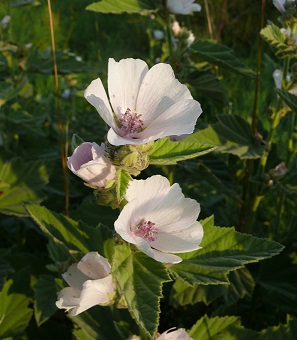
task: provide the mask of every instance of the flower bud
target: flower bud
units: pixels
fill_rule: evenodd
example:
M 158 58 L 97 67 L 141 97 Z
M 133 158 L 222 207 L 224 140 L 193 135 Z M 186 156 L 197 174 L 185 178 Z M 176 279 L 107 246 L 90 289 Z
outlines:
M 76 175 L 83 179 L 87 183 L 92 186 L 98 188 L 103 188 L 110 187 L 113 183 L 115 178 L 116 170 L 115 166 L 111 162 L 105 155 L 105 146 L 102 142 L 101 146 L 97 145 L 96 143 L 84 142 L 74 150 L 72 156 L 68 158 L 67 164 L 69 169 Z

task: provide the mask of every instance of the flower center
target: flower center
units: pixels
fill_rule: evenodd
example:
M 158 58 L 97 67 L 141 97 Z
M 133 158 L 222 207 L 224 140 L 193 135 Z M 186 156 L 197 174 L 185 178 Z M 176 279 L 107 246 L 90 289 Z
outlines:
M 148 240 L 149 241 L 153 241 L 155 240 L 157 236 L 155 235 L 158 233 L 157 228 L 154 227 L 155 225 L 156 224 L 150 221 L 145 221 L 143 218 L 136 226 L 134 229 L 133 233 L 137 236 L 141 237 Z
M 130 108 L 127 108 L 125 113 L 123 115 L 122 113 L 122 118 L 119 119 L 120 127 L 121 129 L 125 130 L 126 134 L 133 133 L 137 132 L 138 133 L 142 131 L 143 129 L 143 121 L 140 119 L 141 115 L 142 114 L 132 113 Z

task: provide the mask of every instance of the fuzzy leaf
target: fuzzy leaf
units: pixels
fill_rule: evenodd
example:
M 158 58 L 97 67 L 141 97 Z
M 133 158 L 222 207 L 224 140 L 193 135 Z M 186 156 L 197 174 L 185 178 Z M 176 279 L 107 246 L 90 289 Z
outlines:
M 286 91 L 280 90 L 282 89 L 278 89 L 276 90 L 278 94 L 281 98 L 290 108 L 290 109 L 296 113 L 297 113 L 297 96 Z
M 75 221 L 61 214 L 56 213 L 49 210 L 47 208 L 31 204 L 27 204 L 26 208 L 31 217 L 37 223 L 48 238 L 52 240 L 62 248 L 66 253 L 70 250 L 79 251 L 85 254 L 92 251 L 97 251 L 102 255 L 104 255 L 104 243 L 107 239 L 112 238 L 113 232 L 101 225 L 95 228 L 88 225 L 80 221 Z
M 264 147 L 254 138 L 249 123 L 239 116 L 235 115 L 222 114 L 216 116 L 219 121 L 203 130 L 198 131 L 186 138 L 184 142 L 198 142 L 218 146 L 217 150 L 223 153 L 230 153 L 236 155 L 242 159 L 253 159 L 261 157 L 264 151 Z
M 212 145 L 204 144 L 196 142 L 188 142 L 184 141 L 176 142 L 172 142 L 168 137 L 159 140 L 155 142 L 153 147 L 149 154 L 150 164 L 160 165 L 164 165 L 175 164 L 180 161 L 197 157 L 205 154 L 214 150 L 216 147 Z
M 297 49 L 297 45 L 288 45 L 286 42 L 286 37 L 281 31 L 279 27 L 270 22 L 267 26 L 260 31 L 260 34 L 263 39 L 271 45 L 273 49 L 276 56 L 281 59 L 289 57 L 296 57 Z
M 34 287 L 35 291 L 35 303 L 34 307 L 35 313 L 35 318 L 38 326 L 39 326 L 49 319 L 57 310 L 57 307 L 55 306 L 55 302 L 57 299 L 57 294 L 58 288 L 53 277 L 48 275 L 42 275 L 38 277 L 38 281 Z
M 129 310 L 132 316 L 140 327 L 152 336 L 157 330 L 159 318 L 160 310 L 159 302 L 162 296 L 162 283 L 170 280 L 164 265 L 150 258 L 141 252 L 133 253 L 128 245 L 115 246 L 115 251 L 112 264 L 112 274 L 117 283 L 117 287 L 121 295 L 123 295 L 126 301 Z
M 176 278 L 190 284 L 224 284 L 229 283 L 228 277 L 228 273 L 242 267 L 248 263 L 257 262 L 263 259 L 269 258 L 279 253 L 284 247 L 280 244 L 276 242 L 258 238 L 251 235 L 236 232 L 234 228 L 217 227 L 213 225 L 213 218 L 209 218 L 201 222 L 205 232 L 201 245 L 202 249 L 188 253 L 178 255 L 183 258 L 182 262 L 169 268 L 170 273 Z
M 143 15 L 148 15 L 156 11 L 156 9 L 151 1 L 147 0 L 101 0 L 103 1 L 93 3 L 86 7 L 86 9 L 92 11 L 102 13 L 110 13 L 114 14 L 129 13 L 129 14 L 133 13 L 137 13 Z
M 221 339 L 226 340 L 249 340 L 251 339 L 256 340 L 261 339 L 260 334 L 256 332 L 249 329 L 245 329 L 240 322 L 240 318 L 236 316 L 230 316 L 209 318 L 206 314 L 195 324 L 189 332 L 189 334 L 193 339 L 206 340 L 212 339 L 213 340 L 217 340 Z
M 129 183 L 132 179 L 132 178 L 126 170 L 120 169 L 122 170 L 117 171 L 116 176 L 116 190 L 117 198 L 118 202 L 121 202 L 125 194 Z
M 204 60 L 212 64 L 217 65 L 223 68 L 225 68 L 233 72 L 253 78 L 255 78 L 256 75 L 254 71 L 244 64 L 238 59 L 233 55 L 233 50 L 223 45 L 206 40 L 200 40 L 191 45 L 191 49 L 195 55 Z
M 0 294 L 0 338 L 3 339 L 11 337 L 11 338 L 15 338 L 23 333 L 25 329 L 28 325 L 32 315 L 33 311 L 32 309 L 28 308 L 30 302 L 30 298 L 22 294 L 15 293 L 10 291 L 13 281 L 9 279 L 5 284 Z
M 287 324 L 281 324 L 277 326 L 270 327 L 261 331 L 262 338 L 266 340 L 271 340 L 269 339 L 278 340 L 294 340 L 296 339 L 297 329 L 297 319 L 290 319 Z
M 215 300 L 220 297 L 224 298 L 226 304 L 229 305 L 236 302 L 240 299 L 247 295 L 251 295 L 255 284 L 253 279 L 249 271 L 245 268 L 241 268 L 228 274 L 228 278 L 231 284 L 221 285 L 195 285 L 191 287 L 181 281 L 176 281 L 173 286 L 173 298 L 176 303 L 180 305 L 194 304 L 198 302 L 203 302 L 207 305 L 211 304 Z
M 49 170 L 45 162 L 37 161 L 24 162 L 21 158 L 13 158 L 11 161 L 7 162 L 0 161 L 0 213 L 9 215 L 24 216 L 28 216 L 27 212 L 23 205 L 23 201 L 37 203 L 42 201 L 45 197 L 43 190 L 44 186 L 49 182 Z

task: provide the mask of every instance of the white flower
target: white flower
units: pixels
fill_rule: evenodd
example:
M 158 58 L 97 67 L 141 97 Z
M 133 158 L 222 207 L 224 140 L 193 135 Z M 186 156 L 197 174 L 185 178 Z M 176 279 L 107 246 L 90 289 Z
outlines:
M 198 4 L 194 3 L 195 0 L 167 0 L 167 7 L 169 11 L 175 14 L 181 14 L 186 15 L 191 13 L 192 12 L 197 12 L 201 11 L 201 6 Z
M 107 259 L 101 256 L 96 252 L 90 252 L 82 258 L 80 262 L 76 264 L 72 264 L 67 271 L 67 272 L 62 275 L 64 279 L 70 286 L 65 288 L 60 291 L 56 305 L 59 308 L 68 310 L 72 308 L 71 315 L 75 316 L 96 305 L 107 305 L 112 303 L 115 292 L 115 290 L 110 273 L 110 265 Z
M 0 26 L 1 26 L 5 29 L 7 28 L 10 21 L 11 21 L 11 17 L 9 15 L 5 15 L 0 22 Z
M 190 30 L 189 35 L 187 39 L 187 47 L 190 47 L 193 43 L 195 41 L 195 37 L 193 33 L 192 33 Z
M 163 40 L 165 35 L 163 31 L 159 30 L 153 30 L 153 34 L 155 39 L 158 40 Z
M 178 35 L 182 30 L 182 29 L 179 24 L 178 21 L 174 20 L 171 27 L 173 32 L 174 32 L 175 35 Z
M 79 146 L 75 149 L 71 157 L 69 157 L 67 163 L 68 167 L 73 173 L 81 178 L 86 182 L 95 187 L 105 188 L 107 181 L 111 181 L 115 179 L 116 169 L 115 167 L 105 155 L 105 146 L 102 142 L 101 147 L 95 143 L 85 142 Z
M 190 340 L 192 339 L 183 328 L 170 332 L 173 328 L 171 328 L 163 333 L 159 336 L 156 338 L 159 340 Z
M 273 0 L 273 3 L 276 8 L 281 12 L 284 13 L 286 12 L 285 4 L 286 2 L 290 3 L 288 2 L 293 2 L 296 0 Z
M 184 253 L 199 249 L 199 245 L 203 236 L 203 229 L 200 223 L 196 221 L 200 211 L 200 205 L 195 200 L 185 197 L 182 193 L 179 185 L 175 184 L 170 187 L 169 181 L 164 177 L 157 175 L 144 180 L 133 180 L 129 184 L 125 197 L 128 202 L 123 209 L 115 223 L 115 230 L 126 241 L 136 245 L 140 250 L 149 256 L 160 262 L 171 263 L 178 263 L 183 260 L 179 257 L 170 253 Z
M 110 101 L 113 109 L 112 110 L 100 78 L 93 81 L 85 91 L 85 97 L 97 110 L 106 123 L 111 127 L 108 133 L 107 138 L 110 143 L 114 145 L 137 144 L 144 144 L 157 139 L 172 135 L 189 134 L 193 132 L 196 121 L 202 111 L 199 103 L 193 99 L 187 87 L 183 85 L 175 78 L 174 73 L 170 65 L 161 63 L 155 65 L 149 70 L 147 65 L 143 60 L 129 58 L 121 60 L 117 62 L 113 59 L 109 59 L 108 72 L 108 88 Z

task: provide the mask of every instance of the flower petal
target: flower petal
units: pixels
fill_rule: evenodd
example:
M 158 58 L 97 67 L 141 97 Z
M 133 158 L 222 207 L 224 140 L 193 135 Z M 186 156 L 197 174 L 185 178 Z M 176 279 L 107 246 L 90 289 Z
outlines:
M 56 306 L 60 309 L 66 309 L 66 311 L 77 306 L 78 306 L 80 299 L 80 291 L 75 289 L 71 287 L 66 287 L 59 292 L 58 297 L 58 301 L 56 301 Z
M 88 102 L 95 107 L 99 114 L 106 123 L 111 127 L 116 127 L 113 116 L 111 108 L 104 88 L 102 82 L 100 78 L 94 79 L 85 91 L 84 95 Z
M 126 112 L 127 108 L 131 109 L 132 112 L 134 112 L 136 108 L 136 102 L 140 85 L 145 75 L 148 71 L 148 67 L 146 63 L 139 59 L 134 59 L 130 58 L 121 60 L 118 62 L 111 58 L 110 57 L 108 67 L 108 85 L 109 97 L 113 108 L 115 113 L 119 117 Z
M 84 282 L 89 279 L 89 277 L 82 273 L 77 267 L 77 263 L 73 263 L 68 269 L 67 272 L 63 273 L 62 276 L 64 280 L 68 283 L 68 285 L 76 289 L 77 290 L 81 290 Z
M 74 316 L 79 314 L 92 307 L 96 305 L 104 305 L 109 303 L 110 299 L 109 294 L 114 294 L 114 288 L 111 275 L 110 275 L 102 279 L 96 280 L 89 280 L 84 283 L 82 292 L 81 292 L 79 305 L 72 310 L 71 314 Z
M 91 252 L 87 254 L 86 254 L 80 261 L 77 266 L 80 271 L 90 278 L 95 280 L 104 278 L 110 274 L 110 271 L 111 267 L 107 259 L 103 257 L 96 252 Z
M 86 163 L 92 160 L 93 160 L 92 152 L 92 148 L 93 144 L 95 144 L 99 147 L 96 143 L 84 142 L 75 149 L 72 155 L 73 156 L 68 157 L 67 164 L 68 168 L 72 171 L 75 172 L 80 169 L 81 166 Z
M 194 100 L 185 100 L 177 102 L 173 105 L 161 115 L 157 118 L 143 131 L 139 135 L 139 139 L 142 139 L 144 143 L 161 138 L 168 136 L 175 135 L 191 134 L 194 130 L 196 122 L 202 111 L 200 104 Z
M 178 263 L 182 261 L 182 259 L 176 255 L 164 253 L 160 251 L 151 248 L 148 242 L 142 238 L 140 237 L 135 237 L 136 243 L 137 248 L 144 253 L 150 257 L 154 259 L 159 262 L 166 263 Z
M 175 327 L 168 330 L 163 333 L 158 337 L 156 338 L 159 340 L 193 340 L 183 328 L 175 330 L 176 331 L 172 331 L 170 330 L 175 329 Z
M 195 250 L 200 249 L 199 245 L 201 242 L 203 235 L 203 228 L 199 222 L 196 222 L 192 225 L 188 226 L 188 227 L 176 232 L 168 233 L 164 232 L 160 232 L 155 240 L 150 242 L 150 246 L 160 251 L 178 253 L 189 252 Z
M 161 64 L 154 65 L 147 73 L 141 85 L 138 97 L 136 110 L 138 114 L 141 114 L 144 122 L 144 126 L 146 127 L 164 112 L 170 108 L 175 102 L 189 99 L 193 99 L 187 87 L 179 82 L 175 77 L 172 67 L 167 64 L 159 63 Z

